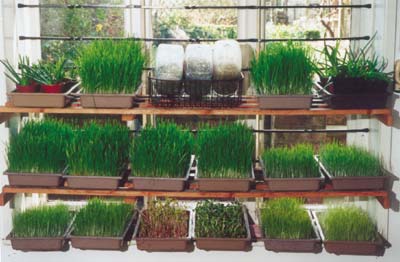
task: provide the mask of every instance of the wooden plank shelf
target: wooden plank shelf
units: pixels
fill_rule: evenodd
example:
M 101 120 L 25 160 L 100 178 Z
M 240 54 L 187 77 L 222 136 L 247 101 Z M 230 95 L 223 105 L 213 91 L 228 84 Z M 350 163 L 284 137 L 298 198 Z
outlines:
M 103 109 L 83 108 L 79 106 L 74 106 L 63 108 L 35 108 L 15 107 L 8 105 L 0 106 L 0 118 L 3 122 L 14 114 L 29 113 L 59 114 L 70 115 L 120 115 L 123 120 L 132 120 L 132 116 L 139 115 L 203 115 L 226 116 L 247 116 L 258 115 L 281 116 L 298 116 L 302 115 L 309 116 L 356 115 L 363 115 L 375 117 L 387 126 L 393 126 L 393 118 L 391 109 L 331 109 L 326 107 L 322 104 L 314 107 L 308 110 L 276 110 L 262 109 L 258 108 L 258 104 L 251 98 L 246 98 L 245 102 L 240 106 L 235 108 L 169 108 L 155 107 L 146 101 L 140 104 L 140 106 L 132 109 Z
M 16 193 L 37 193 L 58 195 L 89 196 L 116 197 L 129 199 L 141 197 L 167 197 L 181 199 L 223 199 L 246 198 L 268 198 L 291 197 L 298 197 L 310 199 L 332 198 L 341 197 L 376 197 L 383 207 L 387 209 L 390 208 L 389 192 L 384 190 L 378 191 L 334 191 L 327 189 L 314 192 L 296 192 L 279 192 L 267 191 L 266 186 L 259 184 L 255 189 L 248 192 L 201 192 L 191 186 L 191 189 L 180 192 L 152 191 L 135 191 L 128 187 L 120 188 L 116 190 L 101 190 L 79 189 L 57 188 L 25 187 L 20 187 L 4 186 L 1 194 L 0 205 L 5 205 Z

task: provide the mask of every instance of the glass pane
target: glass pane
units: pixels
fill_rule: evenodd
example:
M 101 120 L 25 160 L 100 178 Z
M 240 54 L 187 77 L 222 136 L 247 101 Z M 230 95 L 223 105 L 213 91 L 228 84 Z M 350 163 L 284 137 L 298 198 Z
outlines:
M 350 37 L 351 25 L 351 8 L 326 8 L 322 9 L 312 8 L 289 8 L 287 9 L 283 8 L 281 9 L 267 9 L 265 15 L 266 19 L 265 26 L 265 38 L 275 39 L 280 38 L 325 38 Z M 330 5 L 351 4 L 351 0 L 268 0 L 265 5 L 307 5 L 311 4 Z M 313 46 L 318 49 L 322 48 L 324 44 L 322 41 L 309 43 Z M 349 45 L 349 41 L 341 41 L 344 48 Z
M 176 38 L 180 39 L 195 38 L 237 38 L 237 18 L 238 14 L 237 10 L 233 9 L 218 10 L 214 9 L 192 10 L 173 10 L 168 9 L 164 10 L 153 10 L 152 14 L 153 28 L 153 36 L 157 38 Z M 197 1 L 193 0 L 156 0 L 153 2 L 153 6 L 168 7 L 197 6 L 224 5 L 237 5 L 238 1 L 234 0 L 216 0 L 218 1 L 204 0 Z
M 110 8 L 84 9 L 49 8 L 44 8 L 40 10 L 41 33 L 42 36 L 104 36 L 124 36 L 124 9 Z M 76 48 L 83 44 L 83 42 L 73 41 L 59 41 L 49 40 L 47 41 L 42 41 L 42 57 L 45 59 L 55 59 L 60 56 L 64 55 L 68 58 L 73 58 L 76 54 Z M 124 0 L 41 0 L 40 4 L 123 4 Z

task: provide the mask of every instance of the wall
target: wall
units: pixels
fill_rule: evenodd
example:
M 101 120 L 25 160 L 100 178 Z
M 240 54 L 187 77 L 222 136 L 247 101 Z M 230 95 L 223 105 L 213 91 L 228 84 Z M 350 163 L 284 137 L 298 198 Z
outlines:
M 0 247 L 0 262 L 20 262 L 24 261 L 37 262 L 50 262 L 55 261 L 62 262 L 83 260 L 105 262 L 116 260 L 121 261 L 161 261 L 170 262 L 190 261 L 194 262 L 201 261 L 220 261 L 225 259 L 233 262 L 240 261 L 280 261 L 285 262 L 298 261 L 317 262 L 321 261 L 328 262 L 340 261 L 345 262 L 370 262 L 374 261 L 385 262 L 399 261 L 400 255 L 400 213 L 392 211 L 383 210 L 374 200 L 365 203 L 376 216 L 382 230 L 388 233 L 388 239 L 394 247 L 388 250 L 383 258 L 347 256 L 337 256 L 324 253 L 318 255 L 302 254 L 278 254 L 266 251 L 261 243 L 254 244 L 252 251 L 247 253 L 225 252 L 212 252 L 196 251 L 188 254 L 172 253 L 148 253 L 137 250 L 135 246 L 131 246 L 127 252 L 81 251 L 72 249 L 67 253 L 25 253 L 12 250 L 9 241 L 3 239 L 9 233 L 11 220 L 11 210 L 9 205 L 0 208 L 0 235 L 2 239 Z M 396 99 L 395 110 L 395 124 L 393 128 L 388 128 L 376 121 L 360 120 L 356 118 L 350 121 L 350 125 L 362 127 L 368 126 L 372 128 L 372 135 L 349 138 L 349 142 L 366 145 L 370 149 L 383 157 L 388 168 L 398 176 L 400 176 L 400 133 L 400 99 Z M 3 50 L 7 51 L 7 56 L 14 56 L 14 42 L 12 29 L 14 9 L 13 0 L 1 1 L 0 10 L 0 58 L 3 58 Z M 378 18 L 393 18 L 393 12 L 390 16 L 384 12 L 396 10 L 392 2 L 398 2 L 397 10 L 400 9 L 399 1 L 388 0 L 384 1 L 378 0 L 378 7 L 374 10 L 379 14 Z M 0 127 L 0 152 L 4 151 L 4 143 L 7 139 L 8 132 L 3 123 Z M 3 75 L 0 71 L 0 83 L 1 87 L 0 100 L 4 102 L 5 92 Z M 4 159 L 1 152 L 0 163 L 0 173 L 5 169 Z M 394 186 L 394 192 L 400 196 L 400 187 L 397 181 Z M 397 40 L 397 58 L 400 58 L 400 41 Z M 387 28 L 388 24 L 384 22 L 378 27 Z M 4 44 L 2 37 L 2 29 L 4 29 Z M 400 39 L 400 35 L 397 31 L 397 39 Z M 7 26 L 1 23 L 6 20 Z M 380 50 L 388 50 L 384 46 Z M 392 35 L 396 31 L 392 28 Z M 382 45 L 386 42 L 382 38 Z M 391 5 L 389 10 L 387 4 Z

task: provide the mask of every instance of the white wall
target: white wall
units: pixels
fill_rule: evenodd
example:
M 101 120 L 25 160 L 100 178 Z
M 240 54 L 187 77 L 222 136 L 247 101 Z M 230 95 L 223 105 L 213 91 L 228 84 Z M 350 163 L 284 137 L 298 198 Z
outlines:
M 343 262 L 369 262 L 376 261 L 389 262 L 400 261 L 400 213 L 385 210 L 373 200 L 367 203 L 369 208 L 376 216 L 383 230 L 388 233 L 388 240 L 393 244 L 392 248 L 387 250 L 386 255 L 380 258 L 370 257 L 344 256 L 339 257 L 324 253 L 318 255 L 302 254 L 278 254 L 266 251 L 261 243 L 253 244 L 253 251 L 245 253 L 241 252 L 206 252 L 197 250 L 189 254 L 173 253 L 148 253 L 137 250 L 135 246 L 131 246 L 127 252 L 83 251 L 73 249 L 65 253 L 25 253 L 12 250 L 8 241 L 2 239 L 0 247 L 0 262 L 22 262 L 27 261 L 31 262 L 74 261 L 84 260 L 102 262 L 107 262 L 115 260 L 122 261 L 163 261 L 167 262 L 194 261 L 217 261 L 228 260 L 233 262 L 252 261 L 276 261 L 289 262 L 293 261 L 300 262 L 304 261 L 311 262 L 333 262 L 339 260 Z M 399 116 L 400 106 L 400 99 L 397 99 L 395 109 L 395 124 L 393 128 L 388 128 L 376 121 L 351 121 L 351 125 L 362 127 L 369 126 L 373 129 L 372 135 L 349 138 L 351 143 L 363 144 L 373 151 L 383 156 L 388 168 L 398 176 L 400 175 L 400 137 L 400 120 Z M 6 51 L 7 57 L 13 58 L 15 45 L 13 29 L 14 0 L 9 0 L 1 1 L 0 10 L 0 57 L 3 57 L 2 51 Z M 386 20 L 378 22 L 378 28 L 384 29 L 380 45 L 380 50 L 393 50 L 395 45 L 386 40 L 385 35 L 394 34 L 394 26 L 386 23 L 389 17 L 393 17 L 393 10 L 397 10 L 393 4 L 394 0 L 376 0 L 377 5 L 373 12 L 377 13 L 377 19 L 387 18 Z M 8 205 L 0 209 L 0 237 L 4 238 L 11 228 L 10 223 L 10 214 L 11 210 Z M 3 140 L 7 140 L 7 130 L 4 125 L 0 125 L 0 152 L 4 150 Z M 4 97 L 5 90 L 1 71 L 0 74 L 0 102 Z M 369 18 L 363 25 L 356 25 L 361 28 L 370 27 L 375 21 Z M 0 160 L 0 173 L 5 167 L 3 160 L 5 156 L 1 153 Z M 400 195 L 400 187 L 398 181 L 393 189 L 396 194 Z M 397 58 L 400 58 L 400 41 L 397 41 Z M 2 29 L 4 29 L 4 44 L 2 40 Z M 22 50 L 29 50 L 33 47 L 28 46 Z M 387 45 L 393 45 L 392 49 L 388 49 Z M 7 20 L 7 26 L 1 23 Z M 400 7 L 400 3 L 398 3 L 397 11 Z M 1 49 L 3 43 L 5 48 Z M 399 40 L 400 35 L 397 31 Z

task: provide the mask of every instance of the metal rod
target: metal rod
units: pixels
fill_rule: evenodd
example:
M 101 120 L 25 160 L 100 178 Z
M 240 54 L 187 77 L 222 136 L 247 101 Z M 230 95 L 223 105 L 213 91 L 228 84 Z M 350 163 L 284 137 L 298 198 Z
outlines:
M 154 70 L 156 68 L 154 67 L 143 67 L 143 70 L 148 71 Z M 245 67 L 246 68 L 242 68 L 241 71 L 243 72 L 247 72 L 251 70 L 251 68 Z M 76 68 L 78 67 L 73 67 Z
M 146 42 L 186 42 L 190 43 L 207 42 L 215 42 L 221 39 L 185 39 L 163 38 L 150 38 L 128 37 L 87 37 L 79 36 L 81 37 L 66 36 L 68 37 L 62 36 L 19 36 L 19 40 L 48 40 L 71 41 L 81 41 L 104 40 L 123 40 L 127 39 L 136 40 L 140 40 Z M 237 39 L 238 42 L 258 42 L 258 39 L 254 38 L 249 38 L 245 39 Z
M 190 10 L 213 9 L 237 9 L 241 10 L 270 9 L 318 9 L 341 8 L 372 8 L 372 4 L 354 5 L 322 5 L 318 4 L 302 5 L 274 5 L 268 6 L 246 5 L 217 6 L 175 6 L 177 7 L 156 6 L 128 5 L 122 5 L 100 4 L 23 4 L 19 3 L 17 8 L 55 8 L 78 9 L 95 9 L 102 8 L 107 9 L 107 8 L 130 9 L 144 9 L 181 10 Z
M 311 41 L 309 42 L 316 41 L 329 41 L 348 40 L 370 40 L 370 36 L 363 36 L 359 37 L 339 37 L 327 38 L 303 39 L 299 38 L 291 39 L 260 39 L 260 42 L 274 42 L 291 41 L 295 41 L 293 42 L 300 41 Z
M 123 39 L 140 40 L 146 42 L 177 42 L 190 43 L 211 42 L 215 42 L 221 39 L 184 39 L 162 38 L 148 38 L 126 37 L 82 37 L 47 36 L 19 36 L 19 40 L 47 40 L 70 41 L 81 41 L 104 40 L 125 40 Z M 332 38 L 304 39 L 294 38 L 296 39 L 260 39 L 260 40 L 253 38 L 239 39 L 235 39 L 239 42 L 254 43 L 262 42 L 260 43 L 271 42 L 299 41 L 304 42 L 311 41 L 309 42 L 322 41 L 327 41 L 350 40 L 350 41 L 357 40 L 370 40 L 370 36 L 362 36 L 358 37 L 336 37 Z
M 363 129 L 333 129 L 329 130 L 323 129 L 302 129 L 304 130 L 298 129 L 269 129 L 257 130 L 253 130 L 254 133 L 367 133 L 370 131 L 368 127 Z
M 254 133 L 369 133 L 371 129 L 367 128 L 363 128 L 365 129 L 333 129 L 329 130 L 323 129 L 258 129 L 260 130 L 254 129 L 251 131 Z M 195 129 L 191 130 L 186 130 L 184 131 L 189 131 L 193 133 L 201 132 L 201 130 L 198 130 Z M 139 133 L 142 131 L 140 130 L 131 130 L 131 132 L 135 133 Z

